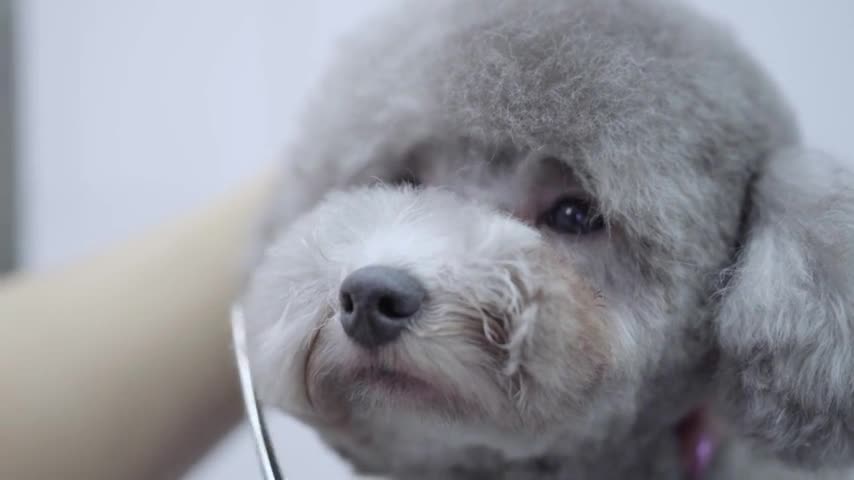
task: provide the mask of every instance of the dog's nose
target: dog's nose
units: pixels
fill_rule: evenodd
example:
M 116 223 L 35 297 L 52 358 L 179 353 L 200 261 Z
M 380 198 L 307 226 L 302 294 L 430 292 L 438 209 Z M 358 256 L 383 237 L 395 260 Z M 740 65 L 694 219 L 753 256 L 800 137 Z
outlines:
M 426 296 L 426 290 L 418 280 L 404 270 L 383 266 L 368 266 L 355 271 L 345 278 L 340 288 L 340 297 L 341 307 L 340 320 L 345 331 L 352 340 L 367 348 L 374 348 L 395 340 L 406 326 L 409 320 L 419 311 Z

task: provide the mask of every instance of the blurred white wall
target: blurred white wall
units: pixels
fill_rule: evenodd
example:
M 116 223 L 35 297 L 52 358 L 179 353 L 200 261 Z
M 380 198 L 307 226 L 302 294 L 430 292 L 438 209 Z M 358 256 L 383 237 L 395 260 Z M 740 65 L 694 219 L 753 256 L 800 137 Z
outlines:
M 334 34 L 363 15 L 379 2 L 296 2 L 267 0 L 23 0 L 17 3 L 20 22 L 22 140 L 25 222 L 23 226 L 24 263 L 36 267 L 49 265 L 92 250 L 199 203 L 270 162 L 287 137 L 302 94 L 326 59 Z
M 157 222 L 184 212 L 235 184 L 272 160 L 289 135 L 302 95 L 325 63 L 335 36 L 388 0 L 299 2 L 282 0 L 21 0 L 17 3 L 20 25 L 20 127 L 23 266 L 43 269 L 98 249 Z M 776 77 L 798 111 L 810 144 L 853 160 L 854 64 L 852 57 L 854 2 L 843 0 L 748 2 L 741 0 L 693 0 L 704 9 L 728 21 Z M 294 479 L 343 478 L 345 469 L 319 448 L 312 435 L 291 421 L 276 417 L 274 433 L 281 442 L 284 463 Z M 256 478 L 255 460 L 246 429 L 239 429 L 186 478 L 193 480 Z

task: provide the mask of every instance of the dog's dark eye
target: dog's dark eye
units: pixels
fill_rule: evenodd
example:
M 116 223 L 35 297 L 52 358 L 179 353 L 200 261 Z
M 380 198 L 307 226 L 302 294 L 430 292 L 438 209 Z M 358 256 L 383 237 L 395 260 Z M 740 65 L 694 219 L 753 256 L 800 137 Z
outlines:
M 557 232 L 571 234 L 588 234 L 603 229 L 605 225 L 604 220 L 594 209 L 589 201 L 577 198 L 567 197 L 563 197 L 555 202 L 552 206 L 544 215 L 542 222 Z
M 389 183 L 393 185 L 402 186 L 410 186 L 414 187 L 421 186 L 421 181 L 414 173 L 406 171 L 399 174 L 390 179 Z

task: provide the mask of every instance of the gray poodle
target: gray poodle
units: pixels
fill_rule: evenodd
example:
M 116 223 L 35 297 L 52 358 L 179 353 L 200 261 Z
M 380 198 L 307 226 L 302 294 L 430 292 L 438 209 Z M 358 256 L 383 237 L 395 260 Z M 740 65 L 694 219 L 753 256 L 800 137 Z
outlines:
M 288 153 L 288 161 L 242 301 L 246 317 L 251 360 L 261 400 L 308 423 L 358 471 L 403 479 L 537 479 L 830 478 L 854 459 L 854 171 L 830 158 L 803 150 L 792 114 L 764 73 L 723 28 L 668 0 L 441 0 L 406 2 L 376 22 L 372 30 L 347 40 L 344 54 L 307 108 L 300 139 Z

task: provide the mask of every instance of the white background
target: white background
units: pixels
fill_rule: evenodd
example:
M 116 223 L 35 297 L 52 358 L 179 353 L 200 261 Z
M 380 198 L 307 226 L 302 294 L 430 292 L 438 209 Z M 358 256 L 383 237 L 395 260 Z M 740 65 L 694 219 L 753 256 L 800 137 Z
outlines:
M 47 268 L 79 257 L 201 204 L 270 163 L 289 137 L 301 98 L 326 61 L 337 35 L 389 0 L 320 0 L 312 2 L 261 0 L 19 0 L 19 132 L 23 262 L 26 268 Z M 693 0 L 704 9 L 725 20 L 776 77 L 798 112 L 809 144 L 853 160 L 854 64 L 854 2 L 847 0 L 753 0 Z M 345 470 L 317 447 L 312 435 L 288 420 L 274 420 L 288 470 L 295 479 L 342 478 Z M 255 478 L 255 461 L 246 430 L 238 429 L 186 478 L 194 480 Z

